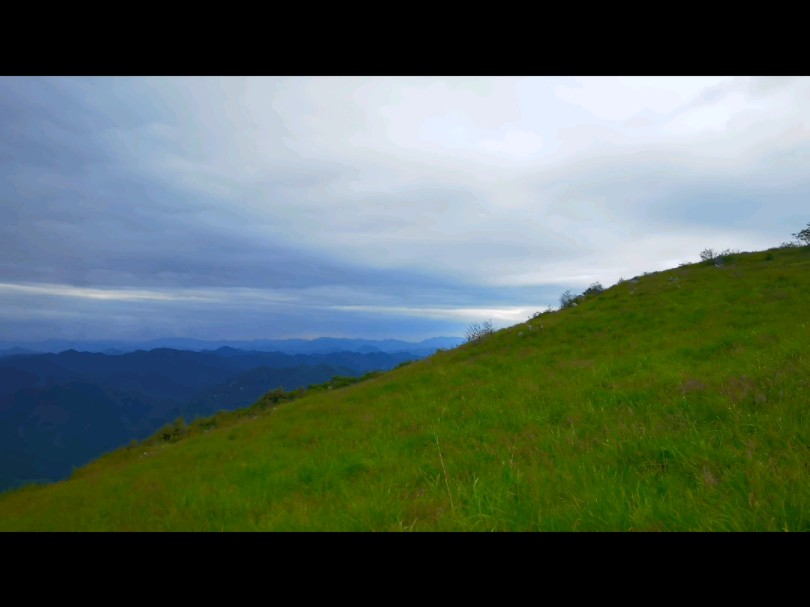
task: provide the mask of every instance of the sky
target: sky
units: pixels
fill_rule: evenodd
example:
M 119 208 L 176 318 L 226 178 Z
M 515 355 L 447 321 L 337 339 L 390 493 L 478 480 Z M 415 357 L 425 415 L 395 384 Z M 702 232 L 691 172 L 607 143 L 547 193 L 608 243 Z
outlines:
M 535 312 L 558 306 L 560 294 L 697 261 L 703 248 L 759 251 L 788 241 L 810 221 L 810 77 L 341 77 L 0 77 L 0 340 L 25 342 L 51 338 L 148 340 L 153 338 L 242 339 L 337 337 L 419 339 L 463 334 L 470 323 L 491 320 L 495 329 L 522 322 Z

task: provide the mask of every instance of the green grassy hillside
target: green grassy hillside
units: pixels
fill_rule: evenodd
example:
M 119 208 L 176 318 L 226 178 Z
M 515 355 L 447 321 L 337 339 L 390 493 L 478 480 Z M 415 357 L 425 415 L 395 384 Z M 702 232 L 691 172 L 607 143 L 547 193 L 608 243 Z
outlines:
M 810 249 L 803 247 L 733 255 L 720 264 L 698 263 L 625 281 L 561 311 L 546 314 L 454 349 L 342 388 L 313 391 L 296 400 L 222 416 L 180 432 L 113 452 L 54 485 L 29 487 L 0 496 L 0 530 L 476 530 L 810 530 Z

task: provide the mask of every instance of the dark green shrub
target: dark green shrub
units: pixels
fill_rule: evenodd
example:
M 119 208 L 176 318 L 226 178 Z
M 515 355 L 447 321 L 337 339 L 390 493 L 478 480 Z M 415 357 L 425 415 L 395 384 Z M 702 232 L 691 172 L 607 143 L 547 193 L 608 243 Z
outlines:
M 188 432 L 188 428 L 184 419 L 180 417 L 173 422 L 164 426 L 158 431 L 156 435 L 159 440 L 163 442 L 175 442 L 184 436 Z
M 707 263 L 714 262 L 714 265 L 719 266 L 733 261 L 733 255 L 740 254 L 739 250 L 726 249 L 722 251 L 716 251 L 710 248 L 708 248 L 701 251 L 700 256 L 701 260 Z
M 585 297 L 593 295 L 597 295 L 603 292 L 604 290 L 603 286 L 599 282 L 595 282 L 588 287 L 581 295 Z
M 300 388 L 290 391 L 286 391 L 283 387 L 279 387 L 265 393 L 251 408 L 263 409 L 274 406 L 281 403 L 290 401 L 300 397 L 304 394 L 304 390 Z
M 564 309 L 573 307 L 577 305 L 577 301 L 580 296 L 575 294 L 570 290 L 567 290 L 561 294 L 560 299 L 560 308 Z
M 267 404 L 276 404 L 285 401 L 289 399 L 289 395 L 283 387 L 278 387 L 265 393 L 262 397 L 260 402 Z
M 384 373 L 381 371 L 370 371 L 363 375 L 364 376 L 359 377 L 357 381 L 360 382 L 368 380 L 379 376 Z M 405 361 L 408 363 L 415 362 L 413 361 Z

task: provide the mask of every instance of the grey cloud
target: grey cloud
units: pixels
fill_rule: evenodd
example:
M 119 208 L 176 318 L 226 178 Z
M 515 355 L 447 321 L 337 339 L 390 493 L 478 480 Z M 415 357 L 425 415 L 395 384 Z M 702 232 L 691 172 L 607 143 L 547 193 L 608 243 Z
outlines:
M 375 313 L 362 310 L 344 310 L 327 299 L 307 298 L 303 307 L 296 302 L 254 301 L 251 305 L 238 297 L 229 302 L 227 291 L 222 291 L 218 302 L 176 300 L 167 302 L 100 300 L 64 296 L 4 293 L 4 312 L 0 322 L 0 331 L 6 340 L 32 341 L 58 335 L 68 338 L 93 338 L 110 337 L 144 339 L 162 336 L 183 336 L 203 338 L 251 339 L 269 335 L 293 337 L 297 335 L 324 336 L 362 335 L 370 337 L 401 337 L 461 334 L 465 321 L 448 319 L 404 318 L 397 314 Z M 363 299 L 356 297 L 352 301 L 356 303 Z M 390 301 L 403 301 L 391 296 Z
M 137 103 L 138 89 L 135 81 L 127 79 L 30 78 L 0 77 L 0 143 L 6 160 L 17 164 L 45 169 L 69 171 L 81 170 L 89 164 L 104 163 L 119 151 L 107 144 L 105 134 L 119 128 L 132 128 L 146 121 L 146 109 L 150 105 Z M 123 88 L 129 93 L 111 96 L 111 92 Z
M 180 296 L 173 302 L 98 301 L 17 294 L 5 307 L 0 328 L 11 331 L 57 331 L 57 312 L 63 309 L 69 330 L 96 331 L 94 319 L 114 332 L 158 338 L 168 331 L 206 338 L 206 330 L 237 339 L 228 329 L 259 337 L 282 331 L 356 334 L 412 326 L 442 333 L 460 321 L 403 319 L 385 310 L 544 306 L 555 301 L 564 282 L 575 283 L 671 260 L 677 247 L 716 233 L 728 242 L 780 241 L 805 223 L 810 144 L 803 126 L 808 119 L 801 103 L 769 122 L 746 110 L 727 132 L 679 136 L 653 133 L 655 126 L 694 109 L 721 103 L 734 92 L 771 101 L 782 93 L 803 100 L 809 79 L 779 80 L 741 79 L 709 88 L 669 116 L 643 115 L 650 132 L 624 132 L 621 125 L 581 124 L 560 133 L 532 113 L 544 140 L 561 140 L 562 153 L 513 164 L 508 154 L 491 158 L 463 145 L 478 138 L 508 141 L 503 115 L 517 121 L 522 98 L 478 81 L 435 87 L 437 79 L 407 79 L 406 85 L 432 87 L 429 95 L 407 93 L 422 103 L 412 114 L 397 102 L 398 79 L 376 79 L 0 78 L 0 282 L 151 289 Z M 462 116 L 423 133 L 420 119 L 434 115 L 433 101 Z M 211 301 L 182 301 L 182 293 L 194 289 L 213 292 Z M 458 100 L 480 104 L 476 120 L 464 120 L 465 108 L 452 105 Z M 487 88 L 497 89 L 505 109 L 488 105 Z M 630 255 L 631 245 L 653 247 L 666 240 L 666 247 Z M 530 82 L 550 105 L 554 95 L 543 96 L 543 81 Z M 444 133 L 451 125 L 472 129 L 464 134 Z M 477 94 L 457 94 L 467 83 Z

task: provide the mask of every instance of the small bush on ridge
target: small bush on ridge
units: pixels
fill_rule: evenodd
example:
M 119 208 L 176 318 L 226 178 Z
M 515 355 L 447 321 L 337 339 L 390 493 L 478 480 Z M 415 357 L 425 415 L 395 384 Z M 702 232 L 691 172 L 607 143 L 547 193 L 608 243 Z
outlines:
M 791 234 L 798 241 L 803 242 L 805 246 L 810 246 L 810 222 L 808 222 L 807 227 L 797 233 Z
M 603 286 L 599 282 L 595 282 L 590 285 L 582 294 L 582 296 L 587 296 L 601 294 L 604 290 Z
M 716 266 L 732 260 L 732 256 L 742 252 L 739 250 L 725 249 L 722 251 L 716 251 L 710 248 L 707 248 L 700 252 L 700 259 L 705 262 L 714 261 Z
M 476 341 L 488 335 L 493 333 L 492 323 L 490 319 L 481 323 L 474 322 L 469 325 L 465 332 L 465 337 L 467 342 Z
M 711 248 L 707 248 L 700 252 L 700 259 L 703 261 L 708 261 L 712 260 L 717 257 L 717 253 Z
M 567 290 L 561 294 L 560 299 L 560 305 L 561 309 L 569 308 L 575 306 L 579 297 L 570 290 Z

